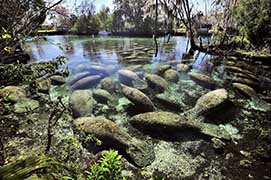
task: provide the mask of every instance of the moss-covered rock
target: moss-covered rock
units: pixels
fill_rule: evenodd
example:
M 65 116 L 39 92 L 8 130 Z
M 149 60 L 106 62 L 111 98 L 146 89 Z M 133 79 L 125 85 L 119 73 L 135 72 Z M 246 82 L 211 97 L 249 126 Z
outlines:
M 193 179 L 197 179 L 197 174 L 208 162 L 205 157 L 201 155 L 201 151 L 198 149 L 203 149 L 202 146 L 206 147 L 205 143 L 201 141 L 192 141 L 184 142 L 180 145 L 183 149 L 187 148 L 185 153 L 174 147 L 173 143 L 164 141 L 159 141 L 156 145 L 154 149 L 156 156 L 155 161 L 149 166 L 144 169 L 141 174 L 144 177 L 141 179 L 155 179 L 176 180 Z M 195 156 L 194 156 L 186 152 L 190 152 L 192 151 L 198 151 Z
M 20 99 L 14 106 L 14 112 L 19 113 L 26 113 L 34 110 L 38 108 L 39 108 L 39 103 L 38 101 L 26 98 L 24 99 Z
M 101 88 L 106 90 L 111 93 L 116 91 L 116 83 L 113 78 L 109 77 L 105 78 L 100 81 L 100 84 Z
M 2 88 L 0 91 L 0 97 L 7 101 L 16 102 L 20 100 L 21 99 L 27 98 L 26 97 L 26 92 L 22 87 L 14 86 L 9 86 Z

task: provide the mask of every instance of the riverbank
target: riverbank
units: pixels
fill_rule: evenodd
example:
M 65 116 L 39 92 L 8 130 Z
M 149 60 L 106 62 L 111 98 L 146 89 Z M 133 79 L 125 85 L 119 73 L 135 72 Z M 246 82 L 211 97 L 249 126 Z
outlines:
M 37 33 L 37 35 L 43 36 L 46 35 L 80 35 L 84 36 L 89 35 L 99 35 L 99 33 L 85 34 L 74 32 L 66 31 L 48 30 L 39 30 Z M 145 33 L 131 32 L 111 32 L 111 35 L 115 36 L 128 37 L 153 37 L 154 32 L 149 33 L 143 32 Z M 174 36 L 186 36 L 186 31 L 174 31 L 169 33 L 171 34 L 169 35 Z M 161 33 L 158 33 L 158 37 L 162 37 L 168 35 L 163 32 L 159 32 Z M 200 34 L 203 36 L 211 36 L 212 34 L 213 33 L 209 33 L 205 34 Z

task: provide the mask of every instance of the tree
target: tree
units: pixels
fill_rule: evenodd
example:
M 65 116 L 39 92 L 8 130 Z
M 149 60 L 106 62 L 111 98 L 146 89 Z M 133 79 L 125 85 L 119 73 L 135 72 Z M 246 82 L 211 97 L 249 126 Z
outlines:
M 98 15 L 96 15 L 99 20 L 101 27 L 102 30 L 111 30 L 112 20 L 112 15 L 110 13 L 110 9 L 107 7 L 103 6 L 100 11 L 100 12 L 96 14 Z
M 0 9 L 1 7 L 0 16 L 0 23 L 1 27 L 0 32 L 0 58 L 2 62 L 14 57 L 12 57 L 18 50 L 22 51 L 20 47 L 20 42 L 25 38 L 35 31 L 39 26 L 46 18 L 46 13 L 56 6 L 62 2 L 62 0 L 54 1 L 48 1 L 46 2 L 42 0 L 0 0 Z
M 145 16 L 143 8 L 146 2 L 146 0 L 139 1 L 137 0 L 115 0 L 114 2 L 115 6 L 113 20 L 113 29 L 120 29 L 123 31 L 130 32 L 134 34 L 147 34 L 152 33 L 153 29 L 152 25 L 153 25 L 154 21 L 153 20 L 149 18 L 145 18 Z
M 240 30 L 244 37 L 248 39 L 250 43 L 254 45 L 254 47 L 259 47 L 268 46 L 270 49 L 271 41 L 270 39 L 271 35 L 271 1 L 269 0 L 241 0 L 239 4 L 234 8 L 234 17 L 237 23 L 237 24 L 240 28 Z
M 83 34 L 97 34 L 99 31 L 100 25 L 99 20 L 95 14 L 95 6 L 92 0 L 91 2 L 85 0 L 76 8 L 77 12 L 78 20 L 75 24 L 75 29 L 78 33 Z
M 157 8 L 159 8 L 160 14 L 163 14 L 169 21 L 170 27 L 172 28 L 173 19 L 174 19 L 178 22 L 180 22 L 186 27 L 187 31 L 187 35 L 191 46 L 191 50 L 200 50 L 200 49 L 195 43 L 194 38 L 197 33 L 195 28 L 193 28 L 194 23 L 194 15 L 193 8 L 194 7 L 193 2 L 192 2 L 188 0 L 157 0 L 155 4 L 152 0 L 147 0 L 145 7 L 145 11 L 150 14 L 154 14 L 152 13 L 155 12 L 157 17 Z
M 123 32 L 125 27 L 125 20 L 122 15 L 122 11 L 118 9 L 114 11 L 112 17 L 112 32 Z

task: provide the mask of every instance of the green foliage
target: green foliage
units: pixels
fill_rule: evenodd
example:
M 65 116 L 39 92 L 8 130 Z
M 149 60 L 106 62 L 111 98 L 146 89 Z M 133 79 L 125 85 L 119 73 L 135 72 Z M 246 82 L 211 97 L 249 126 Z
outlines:
M 105 30 L 110 31 L 112 27 L 112 22 L 113 18 L 112 20 L 113 16 L 110 13 L 110 9 L 107 7 L 103 7 L 100 11 L 100 12 L 96 14 L 96 16 L 98 19 L 100 24 L 100 28 L 101 30 Z
M 95 6 L 93 2 L 90 2 L 85 0 L 84 2 L 83 0 L 77 9 L 78 13 L 78 17 L 73 19 L 76 20 L 76 21 L 72 30 L 78 33 L 83 34 L 96 34 L 99 32 L 100 26 L 100 22 L 98 18 L 95 14 Z
M 122 12 L 120 10 L 116 10 L 113 12 L 112 19 L 112 31 L 115 32 L 120 32 L 124 31 L 125 22 L 122 18 Z
M 154 21 L 153 19 L 149 17 L 145 17 L 144 8 L 146 1 L 146 0 L 141 1 L 135 0 L 115 0 L 114 2 L 116 6 L 114 13 L 113 13 L 112 28 L 114 32 L 129 32 L 135 34 L 151 34 L 153 31 Z
M 64 176 L 60 179 L 69 180 L 125 180 L 125 179 L 121 174 L 122 169 L 121 166 L 121 155 L 118 154 L 118 151 L 112 150 L 110 150 L 105 152 L 100 160 L 91 167 L 91 171 L 86 171 L 87 175 L 87 177 L 86 177 L 82 174 L 77 174 L 75 179 L 69 176 Z
M 267 45 L 271 46 L 271 39 L 270 41 L 271 33 L 270 29 L 271 27 L 271 1 L 269 0 L 241 0 L 234 10 L 234 17 L 240 27 L 241 32 L 242 32 L 246 39 L 247 39 L 256 47 L 261 47 L 267 44 Z
M 100 27 L 100 23 L 97 17 L 95 16 L 85 15 L 81 15 L 78 20 L 79 21 L 75 23 L 75 28 L 74 26 L 73 31 L 76 31 L 77 33 L 84 34 L 97 34 L 99 31 Z
M 92 167 L 91 172 L 88 172 L 89 176 L 88 174 L 87 180 L 119 180 L 124 179 L 121 175 L 121 163 L 120 158 L 121 160 L 121 155 L 118 154 L 118 151 L 110 150 L 108 152 L 107 150 L 101 159 L 100 159 L 98 163 L 95 163 Z
M 42 154 L 37 156 L 30 157 L 24 158 L 26 159 L 16 161 L 8 164 L 2 167 L 0 167 L 0 175 L 1 179 L 7 180 L 24 179 L 30 176 L 36 171 L 42 169 L 48 169 L 48 168 L 52 170 L 52 172 L 58 172 L 59 170 L 63 171 L 62 170 L 66 169 L 66 166 L 58 162 L 53 159 L 46 156 Z M 53 175 L 53 174 L 54 173 L 50 174 Z
M 80 144 L 76 136 L 69 136 L 65 138 L 64 138 L 61 143 L 62 143 L 61 149 L 62 148 L 61 156 L 61 160 L 63 160 L 65 162 L 69 161 L 67 160 L 72 160 L 73 155 L 77 153 L 76 152 L 80 149 Z
M 58 68 L 62 65 L 66 63 L 66 58 L 62 56 L 59 56 L 52 61 L 43 63 L 23 64 L 16 64 L 0 65 L 1 76 L 0 77 L 0 85 L 15 85 L 27 83 L 31 82 L 36 79 L 41 77 L 55 73 Z
M 80 133 L 80 138 L 79 136 L 80 141 L 84 144 L 89 144 L 90 142 L 94 143 L 98 146 L 100 146 L 102 144 L 102 140 L 101 142 L 98 138 L 91 134 L 87 134 L 82 131 Z
M 54 6 L 46 7 L 46 1 L 42 0 L 23 0 L 25 1 L 18 0 L 8 1 L 4 0 L 0 0 L 1 7 L 0 16 L 0 26 L 1 24 L 0 33 L 0 59 L 5 58 L 18 53 L 18 50 L 20 50 L 19 45 L 21 45 L 21 42 L 25 40 L 25 38 L 35 31 L 38 27 L 46 18 L 46 12 Z

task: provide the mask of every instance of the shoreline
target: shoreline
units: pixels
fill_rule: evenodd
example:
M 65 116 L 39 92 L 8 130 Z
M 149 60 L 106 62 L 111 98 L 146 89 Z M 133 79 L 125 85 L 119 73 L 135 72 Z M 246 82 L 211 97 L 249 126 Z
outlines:
M 124 32 L 112 32 L 112 34 L 110 35 L 102 36 L 104 35 L 99 35 L 99 33 L 88 34 L 82 33 L 77 33 L 66 31 L 53 31 L 49 32 L 37 32 L 37 35 L 40 36 L 47 35 L 45 36 L 63 35 L 69 35 L 86 36 L 91 36 L 93 35 L 103 37 L 117 36 L 120 37 L 130 37 L 147 38 L 152 38 L 153 36 L 153 34 L 148 33 L 144 34 L 142 33 Z M 171 32 L 170 35 L 173 36 L 186 36 L 186 32 Z M 168 35 L 165 33 L 158 33 L 158 37 L 163 37 Z M 201 36 L 212 36 L 212 34 L 210 33 L 206 34 L 202 34 Z M 34 34 L 33 35 L 34 37 Z

